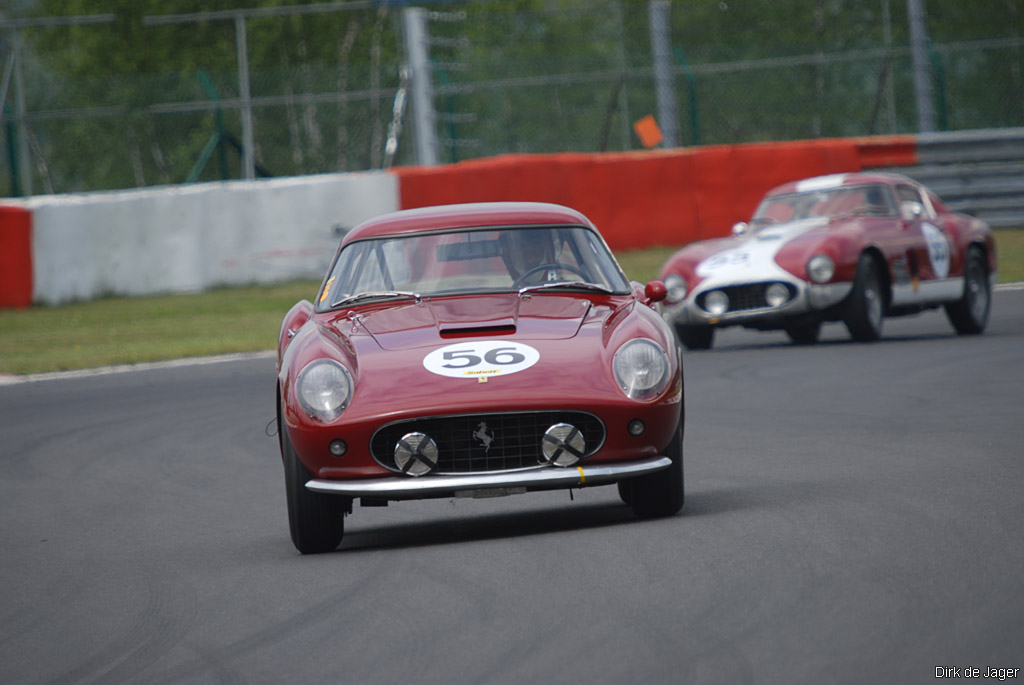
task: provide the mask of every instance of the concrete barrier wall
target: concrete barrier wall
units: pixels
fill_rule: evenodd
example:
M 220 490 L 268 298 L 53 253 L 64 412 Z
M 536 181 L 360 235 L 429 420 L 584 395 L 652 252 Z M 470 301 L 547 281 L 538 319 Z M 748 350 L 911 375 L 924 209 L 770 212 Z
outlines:
M 332 229 L 335 224 L 351 225 L 397 208 L 397 179 L 389 173 L 375 172 L 242 182 L 234 182 L 74 196 L 36 197 L 19 204 L 32 213 L 32 303 L 56 304 L 108 295 L 141 295 L 197 291 L 217 286 L 280 282 L 305 278 L 321 279 L 340 239 Z
M 771 143 L 601 154 L 506 155 L 432 167 L 406 167 L 388 171 L 182 186 L 73 196 L 42 196 L 23 201 L 0 201 L 0 205 L 0 308 L 60 303 L 109 295 L 137 295 L 197 291 L 216 286 L 321 278 L 338 243 L 333 225 L 353 226 L 362 220 L 400 208 L 478 201 L 527 200 L 555 202 L 573 207 L 589 215 L 614 250 L 681 245 L 698 239 L 727 235 L 734 222 L 748 218 L 766 189 L 808 176 L 916 163 L 915 138 L 906 136 Z

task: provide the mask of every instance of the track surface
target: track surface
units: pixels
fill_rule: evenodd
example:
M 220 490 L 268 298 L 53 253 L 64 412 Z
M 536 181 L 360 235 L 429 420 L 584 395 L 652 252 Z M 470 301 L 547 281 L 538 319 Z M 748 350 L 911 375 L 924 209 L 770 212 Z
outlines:
M 711 352 L 687 354 L 686 509 L 679 517 L 638 522 L 610 488 L 494 499 L 405 503 L 383 508 L 356 508 L 338 553 L 301 558 L 288 540 L 282 471 L 275 441 L 265 430 L 273 417 L 274 362 L 271 358 L 0 386 L 0 683 L 343 682 L 633 683 L 934 682 L 936 667 L 1024 668 L 1024 291 L 997 292 L 989 330 L 982 337 L 956 337 L 941 312 L 886 321 L 883 342 L 850 344 L 841 325 L 827 326 L 821 345 L 792 347 L 783 335 L 725 330 Z

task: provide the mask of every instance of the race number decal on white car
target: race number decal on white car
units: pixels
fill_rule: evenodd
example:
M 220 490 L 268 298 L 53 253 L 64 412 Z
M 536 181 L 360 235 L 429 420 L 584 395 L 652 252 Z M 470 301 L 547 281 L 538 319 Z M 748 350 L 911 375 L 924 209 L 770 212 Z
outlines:
M 698 264 L 695 270 L 697 275 L 702 278 L 720 278 L 724 279 L 789 278 L 788 274 L 779 267 L 775 261 L 775 256 L 790 241 L 814 229 L 826 225 L 829 219 L 820 217 L 812 217 L 783 224 L 765 227 L 743 238 L 738 244 L 710 256 Z
M 511 341 L 475 341 L 450 345 L 431 351 L 423 360 L 423 366 L 429 371 L 439 375 L 456 378 L 476 378 L 510 374 L 525 370 L 534 365 L 540 358 L 539 352 L 531 346 Z
M 949 243 L 945 235 L 934 225 L 924 222 L 921 227 L 925 237 L 934 275 L 938 279 L 944 279 L 948 277 L 950 266 L 950 250 Z
M 732 267 L 741 267 L 749 263 L 751 259 L 751 252 L 747 250 L 739 250 L 738 249 L 724 252 L 714 255 L 700 263 L 697 270 L 699 275 L 704 276 L 716 271 Z

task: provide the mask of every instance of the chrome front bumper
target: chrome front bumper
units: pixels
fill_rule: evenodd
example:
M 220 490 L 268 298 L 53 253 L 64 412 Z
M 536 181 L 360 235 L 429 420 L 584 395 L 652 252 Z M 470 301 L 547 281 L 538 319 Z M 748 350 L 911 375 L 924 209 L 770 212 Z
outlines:
M 832 283 L 820 285 L 796 281 L 791 283 L 797 290 L 796 296 L 786 303 L 778 307 L 766 307 L 727 312 L 718 316 L 714 316 L 697 306 L 696 299 L 701 293 L 715 290 L 715 287 L 705 287 L 689 294 L 683 301 L 676 305 L 662 305 L 663 316 L 667 322 L 683 325 L 730 325 L 776 317 L 791 317 L 827 309 L 842 302 L 852 290 L 853 282 Z
M 315 492 L 352 497 L 362 497 L 395 500 L 423 499 L 441 497 L 489 497 L 520 493 L 533 490 L 576 488 L 613 483 L 623 479 L 644 475 L 666 469 L 672 464 L 668 457 L 656 457 L 634 462 L 564 467 L 545 467 L 522 471 L 482 474 L 424 476 L 417 478 L 399 476 L 375 479 L 341 481 L 316 479 L 306 482 L 306 488 Z

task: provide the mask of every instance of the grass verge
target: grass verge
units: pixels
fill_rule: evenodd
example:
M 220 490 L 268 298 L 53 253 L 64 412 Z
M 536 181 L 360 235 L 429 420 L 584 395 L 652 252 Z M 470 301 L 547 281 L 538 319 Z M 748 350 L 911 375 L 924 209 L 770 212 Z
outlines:
M 215 290 L 199 294 L 133 298 L 111 298 L 56 307 L 36 307 L 24 310 L 0 310 L 0 374 L 28 374 L 273 349 L 284 313 L 299 299 L 313 299 L 319 283 L 310 281 L 270 286 L 256 286 Z M 1001 282 L 1024 282 L 1024 230 L 1001 230 L 996 232 Z M 617 257 L 630 279 L 645 283 L 657 277 L 661 266 L 675 248 L 663 247 L 619 253 Z

